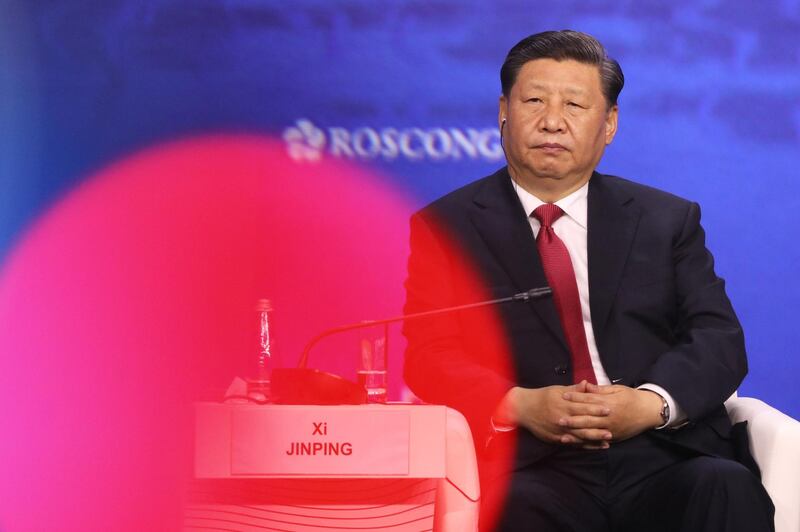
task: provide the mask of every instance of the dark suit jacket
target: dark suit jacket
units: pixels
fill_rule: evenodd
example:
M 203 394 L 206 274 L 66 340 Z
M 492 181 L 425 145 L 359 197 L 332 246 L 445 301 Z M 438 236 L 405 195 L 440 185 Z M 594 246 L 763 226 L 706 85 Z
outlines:
M 649 381 L 667 389 L 688 414 L 690 424 L 676 431 L 649 431 L 653 436 L 702 453 L 733 457 L 729 440 L 731 427 L 722 402 L 738 387 L 747 370 L 742 330 L 726 295 L 723 281 L 714 274 L 713 259 L 705 246 L 698 205 L 659 190 L 616 177 L 595 173 L 590 180 L 588 195 L 588 254 L 591 315 L 598 350 L 607 374 L 613 381 L 633 387 Z M 468 417 L 478 450 L 487 437 L 492 411 L 511 386 L 535 387 L 572 384 L 569 354 L 552 297 L 526 303 L 507 303 L 491 310 L 463 312 L 435 319 L 410 321 L 403 328 L 408 340 L 405 370 L 406 382 L 421 399 L 451 405 Z M 415 312 L 509 295 L 547 284 L 529 223 L 505 169 L 446 195 L 412 216 L 406 312 Z M 553 451 L 557 447 L 541 442 L 523 429 L 518 430 L 520 460 L 530 463 Z

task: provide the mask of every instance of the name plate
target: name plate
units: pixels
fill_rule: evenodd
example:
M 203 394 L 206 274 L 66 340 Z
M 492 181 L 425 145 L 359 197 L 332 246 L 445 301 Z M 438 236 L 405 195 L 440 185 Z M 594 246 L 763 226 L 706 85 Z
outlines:
M 352 475 L 357 476 L 384 475 L 407 475 L 409 471 L 409 412 L 405 411 L 344 407 L 313 409 L 292 408 L 288 409 L 255 407 L 235 410 L 232 414 L 231 471 L 232 475 Z

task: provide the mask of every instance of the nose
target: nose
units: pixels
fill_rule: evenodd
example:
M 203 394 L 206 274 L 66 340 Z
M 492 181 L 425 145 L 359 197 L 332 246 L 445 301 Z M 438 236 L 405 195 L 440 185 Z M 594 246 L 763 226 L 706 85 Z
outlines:
M 550 103 L 543 108 L 539 126 L 541 131 L 551 133 L 563 132 L 566 127 L 563 114 L 563 110 L 561 106 Z

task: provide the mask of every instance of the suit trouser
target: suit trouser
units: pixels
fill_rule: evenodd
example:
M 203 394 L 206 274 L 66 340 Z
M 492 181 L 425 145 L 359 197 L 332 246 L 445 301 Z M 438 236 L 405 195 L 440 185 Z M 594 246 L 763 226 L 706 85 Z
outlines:
M 623 442 L 615 443 L 607 450 L 564 449 L 529 466 L 514 471 L 510 477 L 502 512 L 497 529 L 503 532 L 529 531 L 534 532 L 613 532 L 672 532 L 773 531 L 774 507 L 759 479 L 747 468 L 735 461 L 693 453 L 644 434 Z

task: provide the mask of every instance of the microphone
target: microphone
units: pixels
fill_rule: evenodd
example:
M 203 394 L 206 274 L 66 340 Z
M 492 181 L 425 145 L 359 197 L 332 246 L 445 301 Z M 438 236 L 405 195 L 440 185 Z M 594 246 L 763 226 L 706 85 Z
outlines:
M 487 306 L 513 302 L 526 302 L 552 295 L 552 289 L 548 286 L 531 289 L 506 297 L 397 316 L 389 318 L 370 320 L 335 327 L 325 330 L 314 337 L 306 344 L 296 368 L 274 368 L 272 374 L 271 390 L 276 404 L 314 404 L 321 405 L 344 404 L 362 404 L 367 402 L 367 394 L 364 387 L 336 375 L 307 367 L 310 352 L 313 347 L 324 338 L 343 332 L 382 325 L 388 328 L 389 324 Z

